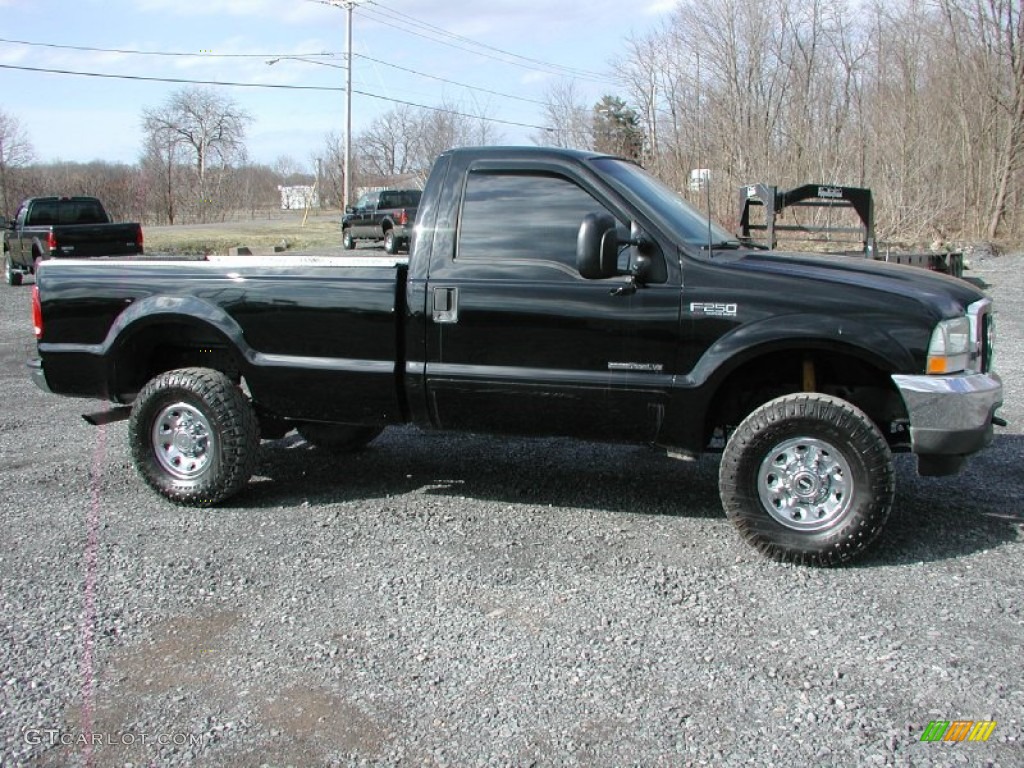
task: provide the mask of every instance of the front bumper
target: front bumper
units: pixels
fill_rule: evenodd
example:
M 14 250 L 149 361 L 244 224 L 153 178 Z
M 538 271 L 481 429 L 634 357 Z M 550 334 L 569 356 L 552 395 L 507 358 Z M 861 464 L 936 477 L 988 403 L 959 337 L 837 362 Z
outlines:
M 922 457 L 933 456 L 963 457 L 978 451 L 991 443 L 993 435 L 993 417 L 1003 401 L 1003 387 L 1000 377 L 993 373 L 967 373 L 945 376 L 919 375 L 896 375 L 892 377 L 906 406 L 909 418 L 912 451 Z

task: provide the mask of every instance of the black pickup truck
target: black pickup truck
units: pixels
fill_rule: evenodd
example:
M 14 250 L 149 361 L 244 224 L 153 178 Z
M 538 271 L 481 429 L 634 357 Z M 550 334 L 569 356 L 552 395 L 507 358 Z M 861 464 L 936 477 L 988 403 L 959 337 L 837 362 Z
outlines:
M 343 246 L 347 249 L 354 249 L 358 240 L 383 241 L 385 250 L 388 254 L 395 254 L 408 247 L 421 196 L 421 190 L 410 189 L 406 190 L 388 190 L 368 192 L 362 195 L 354 206 L 348 207 L 342 221 Z
M 537 147 L 450 150 L 436 161 L 424 191 L 409 258 L 215 258 L 197 262 L 49 261 L 40 268 L 33 310 L 40 357 L 29 364 L 40 387 L 60 394 L 107 399 L 122 407 L 89 416 L 94 423 L 126 417 L 135 465 L 150 487 L 176 502 L 205 506 L 226 499 L 248 485 L 260 438 L 279 438 L 294 428 L 312 444 L 338 449 L 361 447 L 388 425 L 412 422 L 427 428 L 581 438 L 651 444 L 682 460 L 721 450 L 720 493 L 724 510 L 745 538 L 771 557 L 824 565 L 848 561 L 877 539 L 894 498 L 893 451 L 914 451 L 922 474 L 951 474 L 991 440 L 1003 389 L 992 368 L 993 310 L 990 299 L 966 282 L 920 270 L 839 257 L 799 257 L 746 249 L 634 163 L 601 155 Z
M 92 197 L 31 197 L 23 201 L 13 221 L 9 223 L 4 233 L 4 276 L 8 285 L 21 285 L 23 275 L 35 273 L 37 263 L 53 257 L 78 258 L 143 254 L 143 233 L 139 223 L 113 223 L 99 200 Z

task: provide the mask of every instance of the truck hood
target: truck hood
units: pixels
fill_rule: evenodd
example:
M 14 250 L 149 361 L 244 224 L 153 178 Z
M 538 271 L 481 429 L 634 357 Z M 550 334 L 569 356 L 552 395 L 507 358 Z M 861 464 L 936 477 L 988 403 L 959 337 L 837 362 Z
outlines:
M 742 252 L 728 256 L 716 255 L 715 262 L 728 260 L 730 268 L 753 273 L 767 273 L 810 282 L 847 285 L 851 287 L 885 292 L 905 298 L 916 299 L 939 313 L 943 318 L 961 315 L 970 304 L 984 298 L 984 293 L 963 280 L 920 268 L 886 263 L 855 256 L 818 255 L 754 251 Z

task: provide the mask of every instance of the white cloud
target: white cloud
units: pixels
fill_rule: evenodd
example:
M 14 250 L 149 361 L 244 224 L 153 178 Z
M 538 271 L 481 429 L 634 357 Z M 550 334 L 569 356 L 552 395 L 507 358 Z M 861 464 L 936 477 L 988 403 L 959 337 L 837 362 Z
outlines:
M 655 0 L 655 2 L 650 3 L 645 10 L 645 14 L 650 16 L 659 15 L 673 11 L 678 6 L 678 0 Z

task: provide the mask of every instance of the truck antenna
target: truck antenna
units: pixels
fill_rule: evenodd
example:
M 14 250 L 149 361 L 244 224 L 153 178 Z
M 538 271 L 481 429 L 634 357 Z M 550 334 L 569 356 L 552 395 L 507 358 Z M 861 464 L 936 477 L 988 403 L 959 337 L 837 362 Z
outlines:
M 704 185 L 707 217 L 708 245 L 708 258 L 713 259 L 713 238 L 710 185 L 711 181 L 711 173 L 708 167 L 704 131 L 706 127 L 706 122 L 702 109 L 701 99 L 702 98 L 700 48 L 696 52 L 696 99 L 698 130 L 700 145 L 700 164 L 701 168 L 698 172 L 700 181 Z
M 708 252 L 709 258 L 713 258 L 713 238 L 711 200 L 711 175 L 709 170 L 706 177 L 705 184 L 707 221 L 708 243 Z

